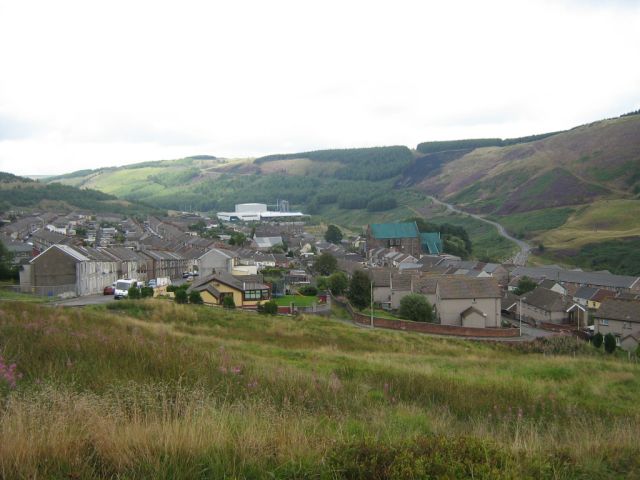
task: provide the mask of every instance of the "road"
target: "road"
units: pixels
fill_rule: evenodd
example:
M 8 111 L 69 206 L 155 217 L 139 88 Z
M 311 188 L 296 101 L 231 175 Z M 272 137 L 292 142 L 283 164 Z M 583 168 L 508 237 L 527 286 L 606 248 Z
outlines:
M 64 306 L 71 306 L 75 307 L 80 306 L 103 304 L 115 301 L 113 295 L 107 295 L 98 294 L 94 295 L 90 295 L 62 300 L 53 301 L 47 305 Z
M 450 204 L 444 202 L 432 196 L 428 197 L 435 203 L 444 206 L 450 211 L 469 216 L 491 225 L 496 228 L 499 234 L 505 238 L 517 244 L 519 251 L 513 258 L 506 260 L 516 265 L 522 266 L 526 265 L 527 259 L 532 247 L 527 243 L 510 235 L 501 224 L 487 219 L 479 215 L 466 212 Z

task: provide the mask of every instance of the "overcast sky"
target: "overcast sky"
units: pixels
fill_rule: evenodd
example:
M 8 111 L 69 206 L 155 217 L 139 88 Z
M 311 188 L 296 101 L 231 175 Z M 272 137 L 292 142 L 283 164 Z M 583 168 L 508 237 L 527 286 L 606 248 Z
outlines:
M 512 137 L 563 129 L 640 108 L 640 1 L 379 1 L 182 1 L 0 0 L 0 170 L 20 174 L 47 174 L 200 154 L 237 157 L 318 149 L 403 144 L 413 148 L 421 141 L 481 137 Z

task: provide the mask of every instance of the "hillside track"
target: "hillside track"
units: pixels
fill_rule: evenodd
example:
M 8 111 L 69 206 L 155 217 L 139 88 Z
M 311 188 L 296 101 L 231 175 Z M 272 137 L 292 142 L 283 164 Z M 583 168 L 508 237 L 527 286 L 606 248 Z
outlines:
M 428 197 L 435 203 L 446 207 L 448 211 L 458 213 L 463 215 L 467 215 L 478 220 L 491 225 L 496 228 L 499 234 L 505 238 L 517 244 L 519 251 L 515 256 L 507 260 L 515 265 L 525 266 L 532 247 L 527 243 L 510 235 L 502 225 L 494 221 L 489 220 L 479 215 L 463 211 L 451 204 L 442 201 L 432 196 Z

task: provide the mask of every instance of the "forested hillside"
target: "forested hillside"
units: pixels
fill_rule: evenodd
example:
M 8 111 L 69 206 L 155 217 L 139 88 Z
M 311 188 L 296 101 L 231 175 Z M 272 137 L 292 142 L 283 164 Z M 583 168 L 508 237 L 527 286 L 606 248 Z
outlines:
M 0 171 L 0 212 L 4 213 L 13 210 L 48 209 L 63 210 L 79 209 L 99 213 L 139 214 L 144 213 L 159 213 L 159 210 L 145 205 L 131 203 L 119 199 L 115 196 L 91 189 L 80 189 L 72 186 L 55 183 L 46 184 L 26 178 L 20 177 Z
M 434 195 L 470 211 L 494 217 L 516 235 L 530 239 L 534 245 L 542 246 L 538 253 L 550 260 L 585 265 L 590 257 L 582 257 L 581 249 L 588 244 L 640 236 L 640 216 L 622 221 L 601 221 L 602 211 L 610 219 L 621 218 L 626 211 L 640 211 L 640 114 L 633 112 L 618 118 L 601 121 L 564 131 L 507 139 L 494 138 L 423 142 L 413 151 L 403 146 L 325 150 L 271 155 L 255 159 L 224 159 L 208 156 L 149 162 L 118 168 L 80 171 L 52 179 L 66 184 L 90 188 L 133 201 L 140 201 L 160 208 L 212 212 L 232 209 L 236 203 L 257 202 L 272 204 L 278 199 L 288 199 L 294 208 L 356 228 L 371 221 L 391 221 L 413 216 L 429 203 L 425 195 Z M 511 249 L 496 238 L 492 239 L 504 254 Z M 494 251 L 487 245 L 485 252 Z

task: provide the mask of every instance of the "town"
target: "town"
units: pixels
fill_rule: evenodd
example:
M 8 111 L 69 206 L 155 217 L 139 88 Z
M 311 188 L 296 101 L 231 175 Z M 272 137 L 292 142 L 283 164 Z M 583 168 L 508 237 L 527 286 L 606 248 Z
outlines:
M 203 304 L 216 307 L 229 306 L 250 311 L 258 310 L 266 302 L 276 302 L 278 314 L 311 313 L 330 316 L 332 301 L 347 308 L 356 324 L 390 329 L 475 338 L 508 339 L 572 333 L 587 340 L 597 334 L 613 336 L 616 345 L 630 352 L 637 350 L 640 337 L 640 277 L 617 275 L 604 271 L 591 272 L 554 266 L 524 266 L 467 260 L 444 251 L 440 232 L 421 232 L 416 222 L 372 223 L 356 234 L 344 237 L 339 227 L 307 225 L 308 214 L 289 211 L 288 201 L 280 200 L 271 206 L 258 203 L 237 204 L 234 212 L 221 212 L 214 218 L 185 212 L 166 217 L 127 218 L 117 215 L 96 215 L 89 212 L 64 214 L 45 212 L 8 218 L 0 229 L 1 238 L 19 271 L 19 292 L 64 300 L 104 296 L 108 301 L 119 280 L 134 280 L 138 285 L 155 287 L 154 296 L 173 296 L 167 284 L 186 284 L 188 292 L 197 292 Z M 346 287 L 331 289 L 326 277 L 340 271 L 348 282 L 358 272 L 364 273 L 368 287 L 364 302 L 356 309 L 345 295 Z M 402 315 L 402 303 L 417 296 L 426 300 L 431 311 L 426 317 Z

